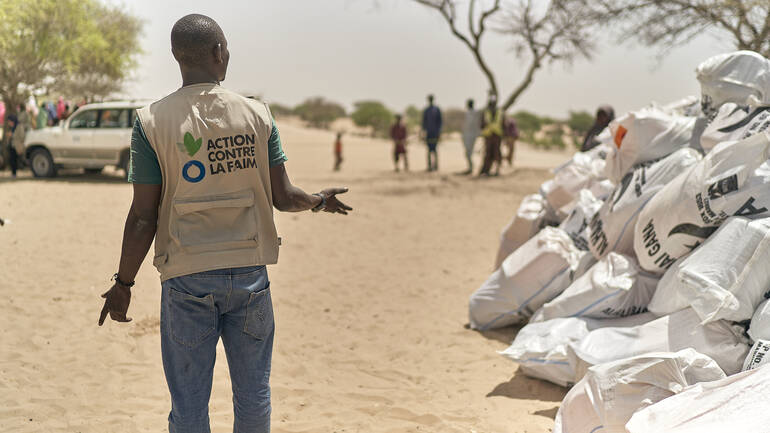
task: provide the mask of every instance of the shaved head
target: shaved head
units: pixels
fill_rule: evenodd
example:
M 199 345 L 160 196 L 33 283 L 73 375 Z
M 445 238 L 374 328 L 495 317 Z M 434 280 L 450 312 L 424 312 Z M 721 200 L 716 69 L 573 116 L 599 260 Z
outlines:
M 172 52 L 179 63 L 192 66 L 205 64 L 209 62 L 218 44 L 222 50 L 226 47 L 226 40 L 223 32 L 219 25 L 210 17 L 199 14 L 191 14 L 183 17 L 176 22 L 171 31 L 171 38 Z

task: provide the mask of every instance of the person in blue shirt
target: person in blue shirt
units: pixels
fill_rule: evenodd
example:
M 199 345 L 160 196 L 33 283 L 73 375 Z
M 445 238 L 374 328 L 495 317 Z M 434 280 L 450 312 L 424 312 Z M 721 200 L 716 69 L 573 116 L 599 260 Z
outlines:
M 442 126 L 442 117 L 440 109 L 434 105 L 434 95 L 427 95 L 428 107 L 423 111 L 422 124 L 422 128 L 428 149 L 428 156 L 427 160 L 428 166 L 427 171 L 438 171 L 437 145 L 439 140 Z

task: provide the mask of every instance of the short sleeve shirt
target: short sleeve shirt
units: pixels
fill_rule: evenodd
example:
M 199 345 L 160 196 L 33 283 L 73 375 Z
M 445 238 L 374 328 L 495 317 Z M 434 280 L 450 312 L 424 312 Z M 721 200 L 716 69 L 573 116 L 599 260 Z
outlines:
M 150 144 L 146 136 L 138 116 L 134 123 L 131 140 L 128 182 L 142 184 L 162 184 L 162 176 L 160 167 L 156 153 Z M 268 158 L 270 167 L 280 165 L 288 160 L 283 150 L 279 132 L 274 120 L 271 118 L 272 124 L 271 134 L 268 141 Z

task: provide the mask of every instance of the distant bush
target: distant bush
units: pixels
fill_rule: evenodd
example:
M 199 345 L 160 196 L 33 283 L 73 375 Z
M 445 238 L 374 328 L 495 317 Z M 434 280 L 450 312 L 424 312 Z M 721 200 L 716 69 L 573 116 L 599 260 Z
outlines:
M 557 124 L 562 122 L 558 120 L 547 116 L 543 116 L 539 118 L 542 125 L 552 125 Z
M 420 109 L 413 105 L 409 105 L 406 109 L 404 114 L 406 123 L 410 129 L 417 128 L 421 127 L 422 121 L 422 113 Z
M 593 123 L 593 119 L 591 115 L 585 111 L 575 112 L 570 112 L 570 118 L 566 120 L 555 119 L 547 116 L 539 116 L 533 113 L 521 110 L 515 113 L 512 117 L 514 118 L 522 140 L 531 144 L 534 146 L 546 149 L 565 149 L 568 142 L 574 144 L 576 141 L 573 135 L 577 134 L 584 135 Z M 570 131 L 573 136 L 570 136 Z
M 570 128 L 575 136 L 582 137 L 586 135 L 586 134 L 593 125 L 594 121 L 594 117 L 590 113 L 586 111 L 570 111 L 570 116 L 567 122 L 567 124 Z
M 346 116 L 344 107 L 337 103 L 328 101 L 321 97 L 315 97 L 306 100 L 301 104 L 294 108 L 293 112 L 303 120 L 309 123 L 313 127 L 328 128 L 329 124 L 338 118 Z
M 361 101 L 354 104 L 354 110 L 351 116 L 352 120 L 357 126 L 370 127 L 372 128 L 373 135 L 388 136 L 389 129 L 394 120 L 394 115 L 385 105 L 378 101 L 373 101 Z
M 294 110 L 290 107 L 279 103 L 272 103 L 268 105 L 274 117 L 281 117 L 290 116 L 294 114 Z
M 543 124 L 542 120 L 536 115 L 530 112 L 524 111 L 518 111 L 513 116 L 522 139 L 534 143 L 534 134 L 538 132 L 542 128 Z
M 531 142 L 534 146 L 543 148 L 547 150 L 554 149 L 563 149 L 567 147 L 564 141 L 564 132 L 561 125 L 554 125 L 545 130 L 542 137 L 534 139 Z
M 465 111 L 461 109 L 455 108 L 448 108 L 442 111 L 442 132 L 445 133 L 458 132 L 462 132 L 464 124 L 465 116 Z

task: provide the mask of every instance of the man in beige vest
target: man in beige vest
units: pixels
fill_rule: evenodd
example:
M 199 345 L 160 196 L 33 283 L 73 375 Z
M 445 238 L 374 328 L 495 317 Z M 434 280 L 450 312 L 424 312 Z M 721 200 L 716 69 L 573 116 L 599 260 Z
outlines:
M 134 197 L 125 226 L 121 258 L 114 285 L 103 295 L 105 302 L 99 318 L 100 327 L 108 314 L 115 321 L 126 322 L 134 278 L 154 238 L 155 246 L 154 264 L 160 272 L 162 285 L 161 338 L 163 364 L 172 402 L 168 428 L 171 433 L 210 432 L 208 410 L 217 341 L 222 337 L 232 381 L 235 420 L 234 432 L 268 432 L 270 428 L 270 399 L 269 378 L 274 330 L 273 312 L 266 266 L 277 262 L 279 242 L 274 224 L 272 208 L 293 212 L 309 210 L 345 214 L 352 209 L 335 198 L 348 189 L 334 188 L 309 195 L 290 183 L 284 164 L 287 159 L 282 149 L 278 131 L 267 106 L 224 89 L 218 85 L 225 78 L 229 57 L 226 40 L 220 27 L 209 17 L 195 14 L 182 17 L 171 30 L 172 53 L 180 66 L 183 83 L 178 91 L 138 111 L 132 137 L 129 181 L 133 183 Z

